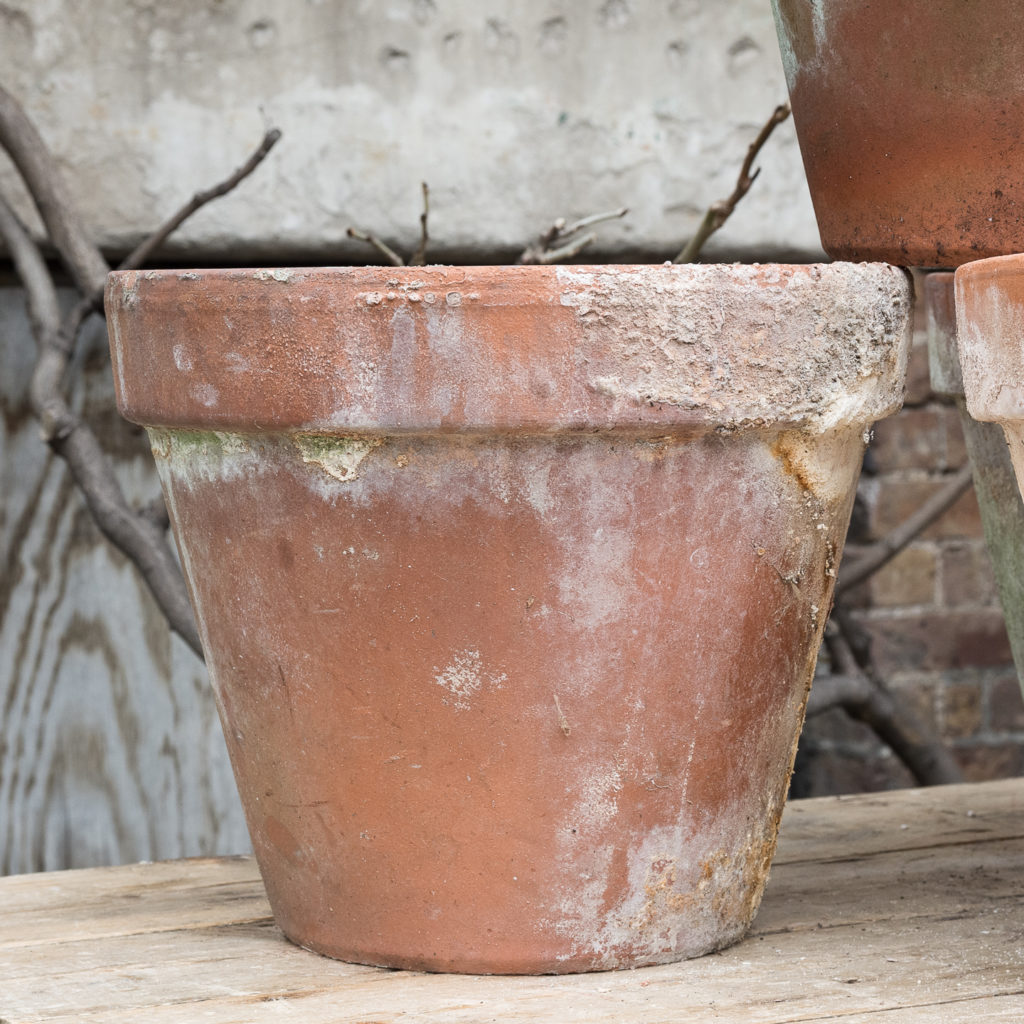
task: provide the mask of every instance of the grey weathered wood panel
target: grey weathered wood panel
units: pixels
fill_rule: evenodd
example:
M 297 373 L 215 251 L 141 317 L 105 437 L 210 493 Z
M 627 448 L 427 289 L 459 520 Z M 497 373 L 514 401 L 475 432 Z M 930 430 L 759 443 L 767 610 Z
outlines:
M 133 569 L 101 537 L 62 464 L 43 445 L 25 399 L 34 351 L 18 289 L 0 289 L 0 679 L 0 874 L 248 850 L 248 840 L 204 667 L 179 640 L 173 639 Z M 119 477 L 130 498 L 144 502 L 159 491 L 144 435 L 119 419 L 114 409 L 104 325 L 96 322 L 76 363 L 75 405 L 85 410 L 114 457 Z

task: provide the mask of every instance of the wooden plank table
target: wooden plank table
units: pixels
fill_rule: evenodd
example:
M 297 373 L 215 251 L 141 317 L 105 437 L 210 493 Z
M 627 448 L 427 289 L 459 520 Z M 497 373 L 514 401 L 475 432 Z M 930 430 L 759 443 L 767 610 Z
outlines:
M 1000 782 L 794 802 L 785 813 L 779 852 L 761 910 L 747 939 L 727 951 L 680 964 L 622 972 L 541 978 L 432 975 L 344 965 L 302 950 L 287 942 L 273 925 L 254 861 L 248 857 L 190 860 L 0 878 L 0 1019 L 11 1024 L 35 1022 L 134 1024 L 280 1022 L 368 1024 L 495 1021 L 570 1022 L 745 1022 L 841 1021 L 846 1024 L 944 1024 L 1024 1021 L 1024 778 Z

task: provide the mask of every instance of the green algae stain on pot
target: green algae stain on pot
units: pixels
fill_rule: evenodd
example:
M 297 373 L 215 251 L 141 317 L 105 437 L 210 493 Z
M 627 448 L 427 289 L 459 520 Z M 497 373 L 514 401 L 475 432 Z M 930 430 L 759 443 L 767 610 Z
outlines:
M 175 477 L 187 483 L 194 481 L 232 480 L 242 476 L 257 476 L 289 454 L 298 455 L 302 463 L 320 470 L 334 481 L 348 483 L 358 479 L 360 466 L 368 455 L 385 443 L 381 437 L 333 436 L 320 434 L 254 435 L 217 431 L 173 430 L 150 427 L 149 434 L 152 450 L 157 463 L 170 469 Z
M 345 483 L 358 478 L 360 465 L 370 452 L 384 444 L 382 438 L 352 437 L 342 437 L 312 434 L 297 434 L 292 439 L 304 463 L 318 467 L 335 480 Z
M 259 469 L 262 445 L 260 439 L 236 433 L 216 431 L 170 430 L 159 428 L 148 428 L 152 451 L 159 467 L 166 465 L 172 468 L 176 475 L 185 479 L 196 478 L 204 480 L 231 479 L 243 474 L 250 474 Z

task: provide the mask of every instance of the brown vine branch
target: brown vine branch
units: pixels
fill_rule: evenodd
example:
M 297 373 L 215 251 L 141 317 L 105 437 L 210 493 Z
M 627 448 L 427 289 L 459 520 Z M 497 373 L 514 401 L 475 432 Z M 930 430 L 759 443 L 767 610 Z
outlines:
M 939 785 L 964 781 L 962 773 L 950 754 L 919 718 L 901 702 L 895 699 L 884 682 L 871 654 L 870 639 L 856 625 L 845 611 L 836 606 L 826 632 L 825 641 L 832 662 L 833 674 L 815 682 L 808 701 L 807 714 L 812 717 L 838 705 L 854 718 L 867 724 L 893 751 L 906 766 L 917 782 L 923 785 Z
M 183 223 L 205 205 L 235 189 L 243 180 L 253 173 L 264 160 L 281 137 L 282 133 L 278 128 L 268 129 L 259 145 L 246 161 L 224 180 L 208 189 L 198 192 L 142 242 L 117 266 L 119 270 L 136 269 L 148 263 L 152 256 Z M 102 289 L 99 298 L 102 303 Z
M 516 262 L 522 265 L 552 264 L 572 258 L 597 239 L 597 232 L 580 233 L 597 224 L 624 217 L 628 212 L 628 208 L 623 207 L 612 211 L 590 215 L 567 226 L 565 218 L 560 218 L 534 243 L 529 246 L 521 253 Z
M 733 192 L 726 199 L 713 202 L 707 210 L 695 234 L 672 261 L 677 264 L 691 263 L 697 260 L 707 240 L 726 223 L 738 204 L 745 196 L 760 173 L 760 168 L 753 169 L 753 163 L 775 128 L 790 116 L 790 107 L 788 102 L 777 106 L 749 147 L 738 176 Z
M 69 200 L 66 186 L 52 155 L 19 103 L 7 90 L 0 86 L 0 148 L 6 151 L 17 168 L 38 210 L 48 234 L 80 291 L 86 295 L 102 289 L 109 269 L 99 250 L 90 240 L 73 205 Z
M 6 201 L 0 198 L 0 231 L 26 292 L 30 326 L 39 351 L 30 386 L 30 403 L 41 424 L 44 441 L 66 464 L 100 531 L 136 565 L 173 630 L 202 658 L 201 646 L 182 574 L 167 539 L 166 512 L 159 501 L 138 512 L 129 506 L 111 464 L 94 433 L 74 412 L 64 396 L 64 378 L 81 328 L 91 312 L 98 312 L 108 267 L 97 247 L 90 241 L 69 198 L 52 155 L 14 97 L 0 87 L 0 147 L 9 153 L 38 209 L 46 230 L 71 274 L 82 297 L 61 324 L 54 282 L 41 253 Z M 121 268 L 137 267 L 147 260 L 186 219 L 207 203 L 233 189 L 261 163 L 281 135 L 276 129 L 267 132 L 258 148 L 242 166 L 220 184 L 197 194 L 124 259 Z
M 346 232 L 347 236 L 371 245 L 378 250 L 389 264 L 396 267 L 411 266 L 425 266 L 427 247 L 430 240 L 428 230 L 429 204 L 429 188 L 427 182 L 421 182 L 423 206 L 420 216 L 420 242 L 415 252 L 407 261 L 375 235 L 350 226 Z
M 853 563 L 841 571 L 835 592 L 837 597 L 866 580 L 900 552 L 931 524 L 942 516 L 969 488 L 972 482 L 972 471 L 969 463 L 958 470 L 942 488 L 928 499 L 911 515 L 888 534 L 862 551 Z
M 346 233 L 349 237 L 369 244 L 376 248 L 390 265 L 397 267 L 406 266 L 404 259 L 377 237 L 354 227 L 349 227 Z
M 53 451 L 65 461 L 101 532 L 136 564 L 170 625 L 202 657 L 201 648 L 184 581 L 167 541 L 165 532 L 152 520 L 131 511 L 110 464 L 95 435 L 69 407 L 61 391 L 69 355 L 60 342 L 60 321 L 54 284 L 40 252 L 6 202 L 0 198 L 0 231 L 26 292 L 30 321 L 39 351 L 30 386 L 30 402 L 43 427 L 43 436 Z

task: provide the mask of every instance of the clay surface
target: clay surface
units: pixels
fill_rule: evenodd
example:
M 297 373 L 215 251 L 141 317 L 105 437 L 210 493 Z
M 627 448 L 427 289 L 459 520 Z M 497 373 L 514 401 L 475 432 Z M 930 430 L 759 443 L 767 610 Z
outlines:
M 999 423 L 1005 432 L 1019 485 L 1024 478 L 1024 285 L 1024 256 L 1012 255 L 973 263 L 958 269 L 955 282 L 958 342 L 967 406 L 972 416 L 979 420 Z
M 567 972 L 660 963 L 707 952 L 737 940 L 753 917 L 766 881 L 796 742 L 841 551 L 867 424 L 899 402 L 910 293 L 905 275 L 889 267 L 837 267 L 344 270 L 115 274 L 107 296 L 121 408 L 149 427 L 257 855 L 277 921 L 293 941 L 344 960 L 409 968 L 506 973 Z
M 981 4 L 950 0 L 773 0 L 794 118 L 824 248 L 834 259 L 885 260 L 902 265 L 953 267 L 970 260 L 1019 251 L 1024 233 L 1024 182 L 1017 170 L 1024 162 L 1024 7 L 1016 0 L 989 0 Z
M 400 268 L 383 273 L 377 268 L 122 272 L 111 276 L 108 297 L 115 379 L 122 413 L 136 422 L 247 431 L 255 429 L 337 433 L 509 431 L 656 430 L 693 434 L 771 424 L 818 432 L 848 422 L 869 422 L 891 413 L 902 399 L 904 366 L 898 362 L 910 286 L 903 272 L 884 266 L 707 266 Z M 128 329 L 161 342 L 123 344 Z

